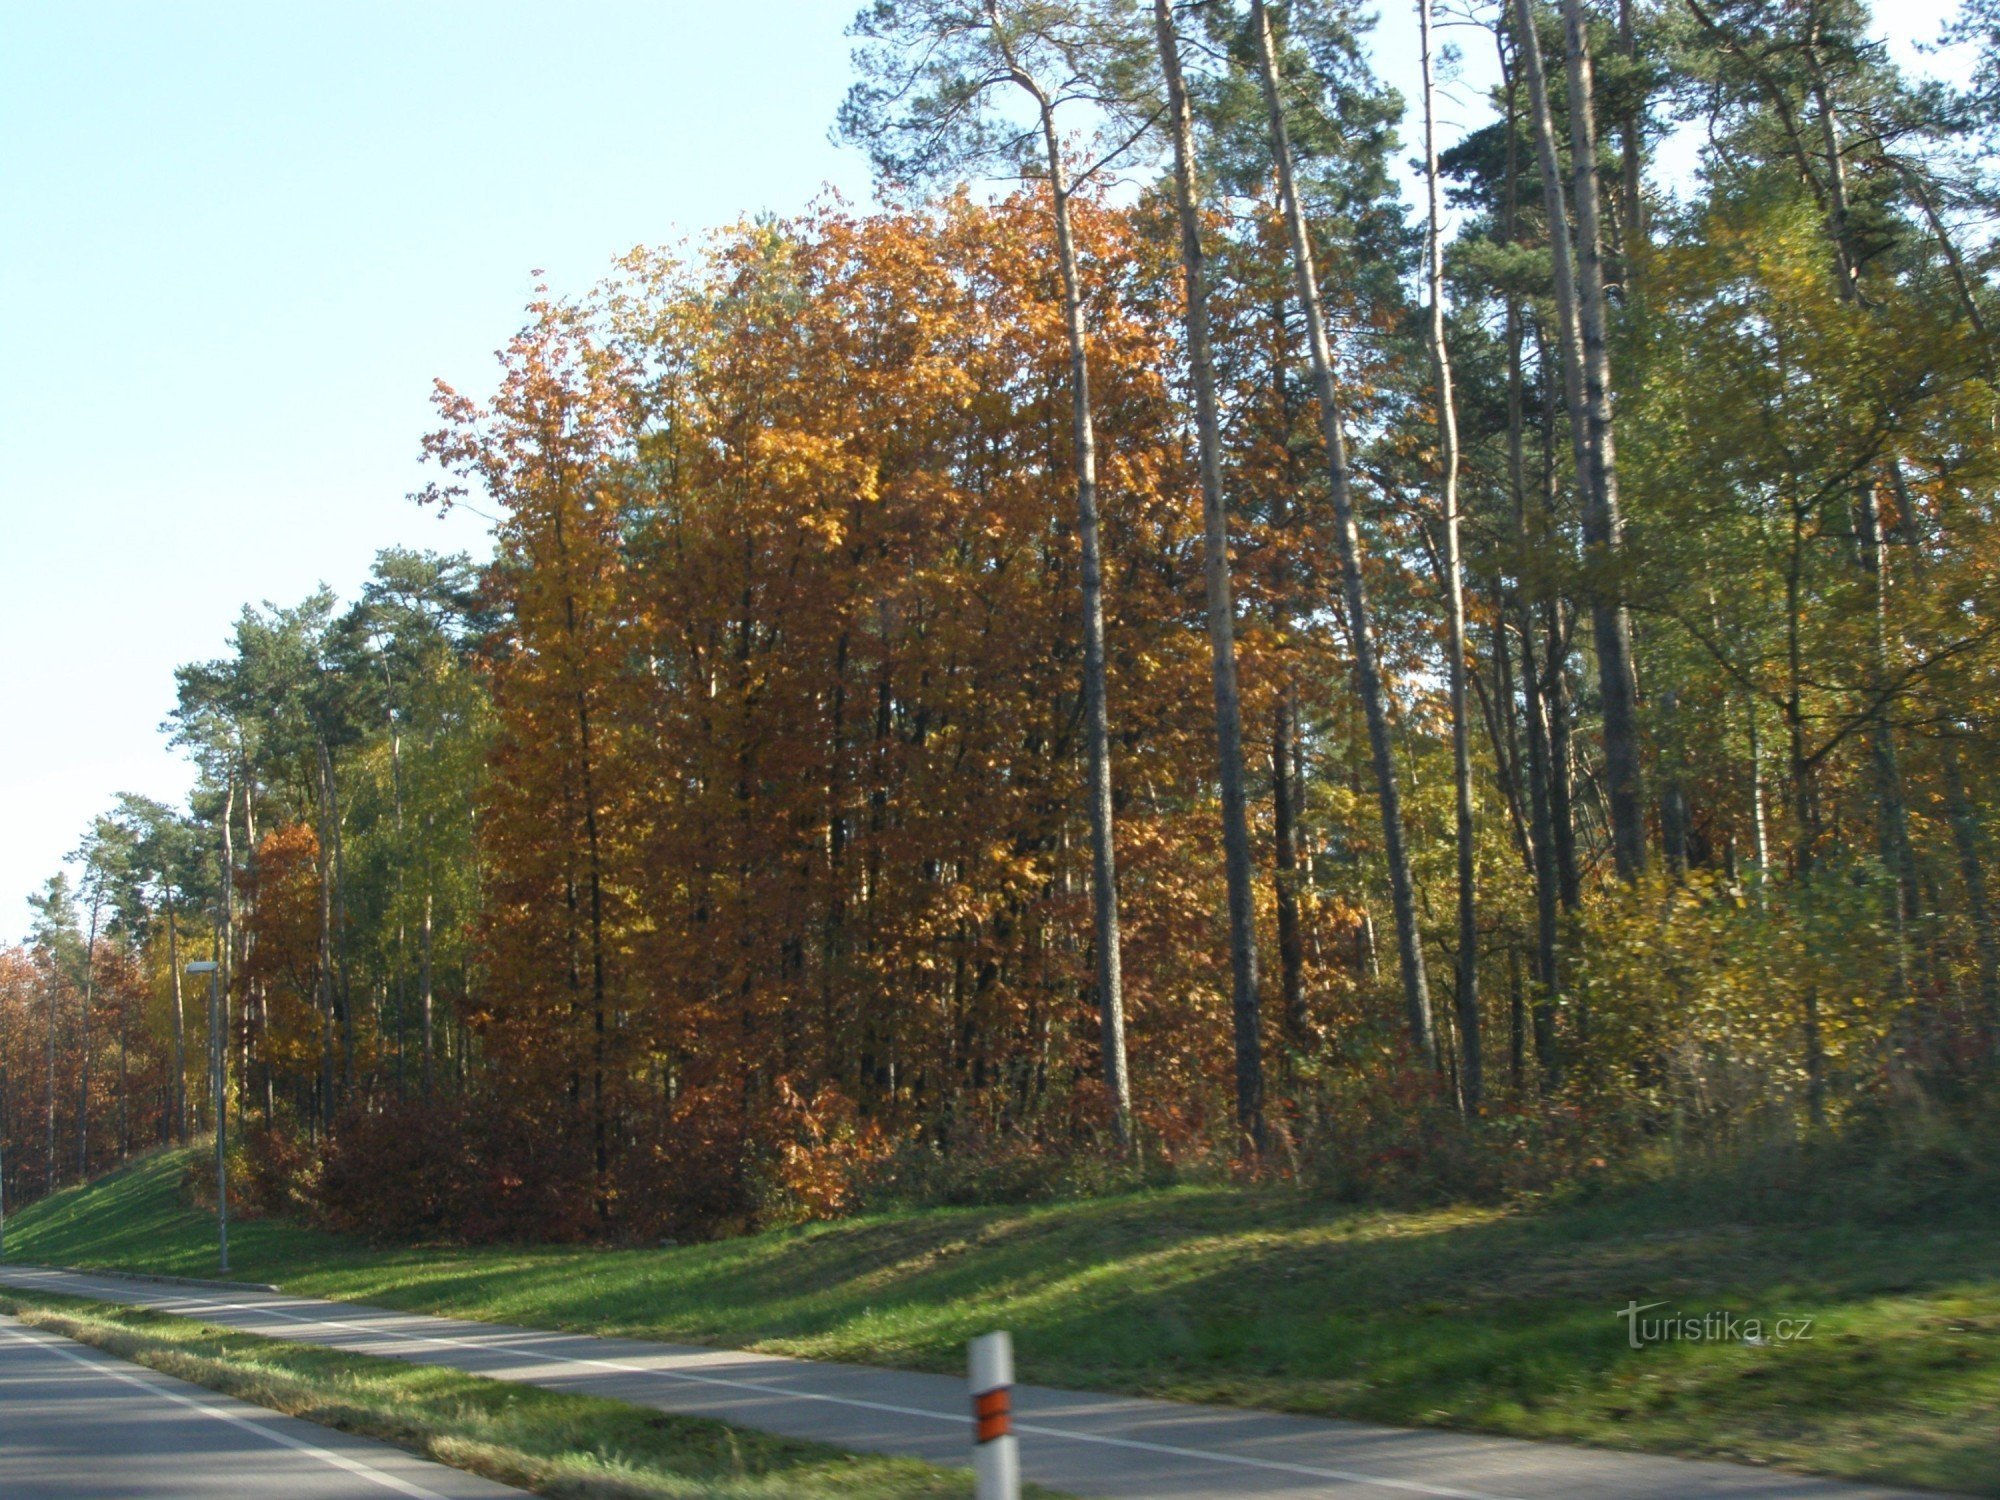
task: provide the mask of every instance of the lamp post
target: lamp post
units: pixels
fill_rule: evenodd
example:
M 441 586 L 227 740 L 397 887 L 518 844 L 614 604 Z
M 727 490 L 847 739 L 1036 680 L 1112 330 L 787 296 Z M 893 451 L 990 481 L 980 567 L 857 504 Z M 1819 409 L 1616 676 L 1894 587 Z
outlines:
M 210 1033 L 212 1104 L 215 1116 L 215 1157 L 218 1224 L 219 1270 L 228 1273 L 228 1215 L 226 1173 L 226 1052 L 222 1039 L 219 981 L 219 964 L 214 961 L 195 961 L 185 965 L 189 974 L 206 974 L 209 979 L 209 1029 Z

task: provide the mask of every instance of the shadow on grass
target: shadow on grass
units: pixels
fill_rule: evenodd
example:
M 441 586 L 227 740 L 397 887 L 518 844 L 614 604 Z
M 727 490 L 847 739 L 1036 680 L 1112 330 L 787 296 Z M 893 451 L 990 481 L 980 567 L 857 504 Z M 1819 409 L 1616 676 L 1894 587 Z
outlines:
M 1534 1211 L 1460 1208 L 1394 1212 L 1340 1206 L 1288 1189 L 1181 1188 L 1032 1207 L 912 1210 L 704 1245 L 652 1250 L 513 1247 L 378 1249 L 283 1222 L 243 1224 L 233 1244 L 241 1274 L 304 1292 L 529 1325 L 742 1345 L 808 1356 L 956 1372 L 967 1337 L 999 1325 L 1013 1329 L 1024 1380 L 1769 1462 L 2000 1495 L 2000 1202 L 1976 1195 L 1923 1226 L 1788 1216 L 1775 1192 L 1735 1218 L 1727 1184 L 1695 1180 Z M 180 1203 L 180 1157 L 164 1153 L 99 1184 L 37 1205 L 8 1228 L 13 1259 L 212 1274 L 212 1221 Z M 1812 1336 L 1780 1347 L 1682 1340 L 1633 1350 L 1619 1308 L 1663 1302 L 1662 1312 L 1812 1319 Z

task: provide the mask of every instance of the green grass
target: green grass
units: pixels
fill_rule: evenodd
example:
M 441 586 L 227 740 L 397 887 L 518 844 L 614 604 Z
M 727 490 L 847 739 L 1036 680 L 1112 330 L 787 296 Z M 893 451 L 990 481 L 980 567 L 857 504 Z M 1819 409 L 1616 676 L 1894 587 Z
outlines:
M 236 1225 L 231 1244 L 239 1274 L 303 1293 L 531 1325 L 685 1339 L 809 1356 L 957 1372 L 968 1336 L 995 1326 L 1012 1328 L 1023 1380 L 1772 1463 L 1807 1470 L 2000 1496 L 2000 1202 L 1974 1191 L 1914 1228 L 1851 1222 L 1768 1203 L 1746 1218 L 1726 1196 L 1653 1189 L 1562 1207 L 1394 1212 L 1343 1207 L 1283 1189 L 1181 1188 L 1032 1207 L 908 1210 L 710 1244 L 664 1249 L 373 1247 L 278 1221 Z M 181 1158 L 167 1154 L 36 1205 L 6 1226 L 11 1260 L 213 1275 L 212 1224 L 180 1201 Z M 1815 1319 L 1811 1339 L 1780 1347 L 1679 1343 L 1629 1350 L 1616 1310 L 1630 1301 L 1670 1301 L 1672 1311 Z
M 961 1500 L 972 1493 L 971 1475 L 913 1460 L 848 1454 L 824 1445 L 761 1434 L 711 1420 L 680 1417 L 612 1400 L 557 1393 L 448 1370 L 250 1335 L 168 1315 L 68 1297 L 11 1292 L 0 1295 L 0 1308 L 26 1322 L 169 1374 L 281 1412 L 402 1447 L 432 1459 L 543 1495 L 589 1500 L 919 1500 Z

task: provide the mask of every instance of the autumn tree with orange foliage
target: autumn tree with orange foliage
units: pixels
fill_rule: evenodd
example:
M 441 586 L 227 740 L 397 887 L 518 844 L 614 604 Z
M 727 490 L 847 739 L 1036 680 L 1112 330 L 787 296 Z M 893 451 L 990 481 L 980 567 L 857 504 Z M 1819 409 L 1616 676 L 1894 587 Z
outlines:
M 1908 91 L 1837 6 L 1835 52 L 1736 35 L 1738 10 L 1715 7 L 1679 94 L 1621 77 L 1616 122 L 1566 118 L 1507 8 L 1499 117 L 1438 157 L 1462 219 L 1426 278 L 1392 178 L 1397 112 L 1348 5 L 940 4 L 868 7 L 847 127 L 876 146 L 894 206 L 737 225 L 694 254 L 635 252 L 588 298 L 537 292 L 486 399 L 438 387 L 432 501 L 496 511 L 492 561 L 386 550 L 358 595 L 244 610 L 222 658 L 181 669 L 173 731 L 198 773 L 186 810 L 126 796 L 85 849 L 91 913 L 52 886 L 28 947 L 0 952 L 0 1139 L 9 1193 L 34 1192 L 234 1111 L 255 1125 L 243 1170 L 258 1203 L 380 1235 L 640 1239 L 845 1212 L 875 1193 L 1043 1190 L 1066 1164 L 1093 1182 L 1185 1167 L 1293 1175 L 1356 1194 L 1538 1190 L 1616 1152 L 1819 1138 L 1987 1099 L 2000 1043 L 2000 929 L 1990 876 L 2000 770 L 1992 249 L 1965 242 L 1951 214 L 1995 195 L 1954 165 L 1965 127 Z M 1727 149 L 1671 224 L 1644 211 L 1646 117 L 1693 110 Z M 209 1097 L 205 1025 L 177 976 L 212 953 L 227 974 L 226 1086 Z M 1552 246 L 1617 259 L 1620 298 L 1592 294 L 1583 372 Z M 1535 174 L 1598 124 L 1617 135 L 1629 170 L 1576 196 Z M 1616 390 L 1620 537 L 1606 550 L 1602 426 Z M 1630 612 L 1630 661 L 1600 663 L 1587 621 Z M 1128 196 L 1094 185 L 1101 161 L 1155 167 L 1181 166 Z M 1878 131 L 1788 136 L 1798 122 L 1889 107 Z M 973 163 L 1025 173 L 988 202 L 948 180 Z M 1854 190 L 1853 217 L 1823 211 L 1817 152 Z M 1083 106 L 1095 157 L 1053 125 L 1052 102 Z M 1434 349 L 1449 346 L 1457 422 L 1441 422 Z M 1119 1004 L 1129 1046 L 1130 1120 L 1117 1097 Z M 1170 67 L 1175 137 L 1149 135 Z M 1450 972 L 1456 1003 L 1429 1014 L 1427 975 Z

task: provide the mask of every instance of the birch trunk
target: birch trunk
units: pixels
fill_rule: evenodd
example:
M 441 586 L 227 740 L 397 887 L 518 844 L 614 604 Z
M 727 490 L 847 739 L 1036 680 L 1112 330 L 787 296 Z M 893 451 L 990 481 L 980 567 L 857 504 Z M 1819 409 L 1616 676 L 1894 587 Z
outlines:
M 1911 968 L 1910 929 L 1918 910 L 1914 860 L 1895 731 L 1887 716 L 1890 702 L 1888 684 L 1892 667 L 1888 613 L 1886 554 L 1877 493 L 1873 482 L 1863 482 L 1857 496 L 1856 527 L 1861 567 L 1869 582 L 1871 597 L 1871 684 L 1876 697 L 1876 719 L 1869 736 L 1876 784 L 1878 855 L 1893 884 L 1889 915 L 1896 942 L 1896 971 L 1900 1003 L 1913 1004 L 1915 997 Z
M 1459 1035 L 1461 1107 L 1477 1113 L 1483 1094 L 1483 1062 L 1477 989 L 1478 952 L 1473 802 L 1466 678 L 1466 650 L 1458 488 L 1459 450 L 1456 408 L 1445 322 L 1441 193 L 1437 150 L 1431 0 L 1418 0 L 1427 198 L 1427 264 L 1430 349 L 1436 394 L 1442 475 L 1443 569 L 1446 590 L 1448 675 L 1452 727 L 1456 849 L 1458 947 L 1454 996 Z
M 1768 905 L 1769 861 L 1768 821 L 1762 778 L 1762 757 L 1759 706 L 1755 697 L 1746 695 L 1747 721 L 1747 747 L 1750 764 L 1750 792 L 1754 847 L 1755 873 L 1759 907 Z
M 1787 681 L 1784 706 L 1796 840 L 1792 857 L 1793 880 L 1802 887 L 1810 884 L 1814 871 L 1819 819 L 1812 767 L 1806 751 L 1802 696 L 1804 679 L 1802 634 L 1806 507 L 1795 497 L 1790 498 L 1791 528 L 1786 584 Z M 1801 998 L 1801 1036 L 1807 1080 L 1808 1122 L 1815 1133 L 1825 1125 L 1825 1058 L 1817 986 L 1809 982 Z

